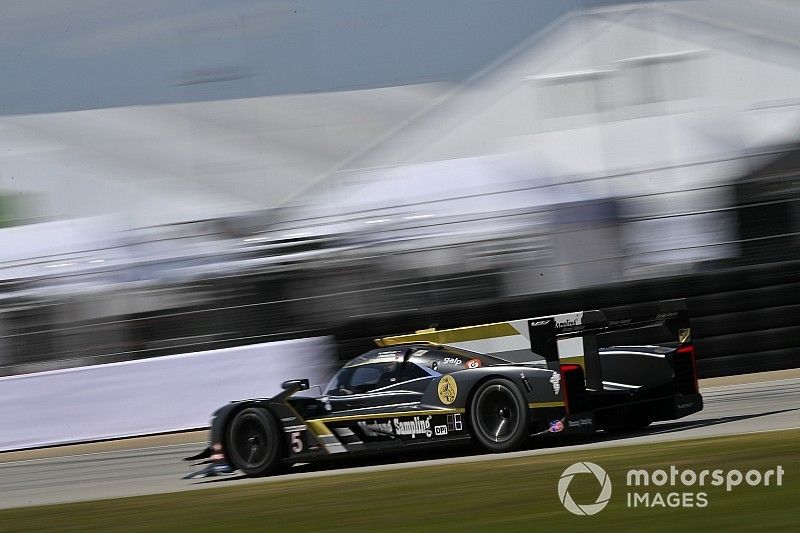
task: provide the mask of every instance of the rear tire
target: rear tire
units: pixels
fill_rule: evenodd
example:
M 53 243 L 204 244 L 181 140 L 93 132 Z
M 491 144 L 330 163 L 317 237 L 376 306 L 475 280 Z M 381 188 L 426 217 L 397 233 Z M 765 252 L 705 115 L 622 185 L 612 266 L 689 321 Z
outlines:
M 527 403 L 518 388 L 509 380 L 500 378 L 495 378 L 482 383 L 475 392 L 470 403 L 469 418 L 473 435 L 480 445 L 490 451 L 498 453 L 512 451 L 521 447 L 529 436 L 529 413 Z
M 286 456 L 285 449 L 285 443 L 279 430 L 278 425 L 271 413 L 264 409 L 251 407 L 243 410 L 236 414 L 227 429 L 226 452 L 233 466 L 249 476 L 255 477 L 268 475 L 278 472 L 284 465 L 281 460 Z

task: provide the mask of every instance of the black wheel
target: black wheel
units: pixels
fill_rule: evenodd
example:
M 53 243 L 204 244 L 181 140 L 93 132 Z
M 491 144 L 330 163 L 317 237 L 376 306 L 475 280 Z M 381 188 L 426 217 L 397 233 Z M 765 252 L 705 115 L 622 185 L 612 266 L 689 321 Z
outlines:
M 505 379 L 497 378 L 481 384 L 473 396 L 470 405 L 469 417 L 474 436 L 483 447 L 493 452 L 505 452 L 517 449 L 523 444 L 529 435 L 529 419 L 527 403 L 521 393 L 513 383 Z
M 237 413 L 228 428 L 227 437 L 226 452 L 233 466 L 239 469 L 249 476 L 263 476 L 277 472 L 283 465 L 281 460 L 285 455 L 285 443 L 273 416 L 266 409 L 254 408 L 247 408 Z

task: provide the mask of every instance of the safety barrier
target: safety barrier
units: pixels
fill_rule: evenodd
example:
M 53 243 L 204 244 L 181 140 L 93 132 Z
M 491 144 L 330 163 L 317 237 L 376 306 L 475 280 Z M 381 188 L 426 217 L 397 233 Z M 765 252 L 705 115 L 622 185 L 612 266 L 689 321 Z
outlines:
M 279 391 L 282 381 L 293 378 L 309 378 L 312 384 L 323 383 L 333 370 L 334 346 L 330 337 L 315 337 L 123 362 L 5 377 L 0 379 L 0 451 L 154 434 L 207 427 L 210 413 L 231 400 L 268 396 Z

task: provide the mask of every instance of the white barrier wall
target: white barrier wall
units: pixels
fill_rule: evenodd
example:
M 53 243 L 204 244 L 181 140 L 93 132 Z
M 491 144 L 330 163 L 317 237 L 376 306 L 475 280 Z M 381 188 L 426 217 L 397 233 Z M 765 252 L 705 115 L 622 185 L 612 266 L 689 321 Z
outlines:
M 333 369 L 334 351 L 332 340 L 326 336 L 193 353 L 0 378 L 0 451 L 149 434 L 207 427 L 210 414 L 217 408 L 232 400 L 271 396 L 280 391 L 280 384 L 288 378 L 309 378 L 312 385 L 325 382 Z

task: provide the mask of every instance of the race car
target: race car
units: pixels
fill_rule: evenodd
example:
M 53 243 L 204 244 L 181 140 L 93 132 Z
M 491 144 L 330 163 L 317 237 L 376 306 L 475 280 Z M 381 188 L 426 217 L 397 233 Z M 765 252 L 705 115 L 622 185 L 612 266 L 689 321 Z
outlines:
M 695 357 L 685 300 L 668 300 L 648 307 L 634 317 L 609 319 L 603 311 L 595 310 L 441 330 L 431 329 L 376 340 L 377 347 L 346 363 L 324 388 L 313 394 L 306 379 L 284 381 L 283 391 L 273 397 L 234 401 L 218 409 L 211 417 L 209 447 L 187 461 L 206 459 L 207 468 L 185 477 L 190 478 L 240 471 L 250 477 L 277 473 L 294 463 L 428 446 L 442 446 L 473 442 L 493 453 L 521 449 L 532 435 L 640 429 L 655 421 L 677 419 L 702 410 L 703 401 L 698 389 Z M 617 339 L 660 336 L 668 341 L 643 345 L 607 345 Z

